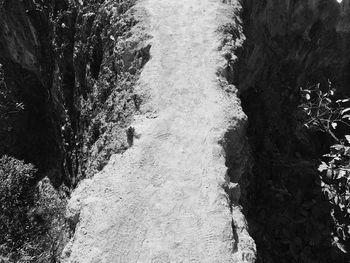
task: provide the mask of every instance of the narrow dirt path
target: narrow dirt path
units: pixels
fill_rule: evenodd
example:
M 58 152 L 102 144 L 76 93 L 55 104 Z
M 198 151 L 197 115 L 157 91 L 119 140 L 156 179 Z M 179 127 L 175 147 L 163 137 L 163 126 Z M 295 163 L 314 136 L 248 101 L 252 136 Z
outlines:
M 238 223 L 232 220 L 232 212 L 227 195 L 224 189 L 228 185 L 226 173 L 225 158 L 223 148 L 218 143 L 228 129 L 245 118 L 239 104 L 231 98 L 218 86 L 217 67 L 225 62 L 218 50 L 220 39 L 216 31 L 220 25 L 226 23 L 229 18 L 229 5 L 223 4 L 218 0 L 145 0 L 138 3 L 137 8 L 144 10 L 149 16 L 144 18 L 151 37 L 151 59 L 145 67 L 140 78 L 139 92 L 149 95 L 141 109 L 142 114 L 135 121 L 136 136 L 133 147 L 121 155 L 113 156 L 103 172 L 90 179 L 83 181 L 74 193 L 70 205 L 70 214 L 79 216 L 79 221 L 74 238 L 65 251 L 65 262 L 90 262 L 121 263 L 144 262 L 161 263 L 174 262 L 178 263 L 195 262 L 242 262 L 242 255 L 237 253 L 239 249 L 237 234 L 232 227 Z

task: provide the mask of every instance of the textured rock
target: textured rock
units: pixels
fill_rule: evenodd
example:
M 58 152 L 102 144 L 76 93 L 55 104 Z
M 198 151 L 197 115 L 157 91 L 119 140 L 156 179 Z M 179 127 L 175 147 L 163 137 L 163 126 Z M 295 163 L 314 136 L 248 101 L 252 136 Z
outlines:
M 323 194 L 318 183 L 317 166 L 319 158 L 328 150 L 329 139 L 318 133 L 308 134 L 302 127 L 302 119 L 298 106 L 300 102 L 299 87 L 320 83 L 322 87 L 328 86 L 328 78 L 338 90 L 338 94 L 349 94 L 349 35 L 348 31 L 349 11 L 349 1 L 344 1 L 340 4 L 334 0 L 288 1 L 257 1 L 245 0 L 243 4 L 244 31 L 247 39 L 242 50 L 238 54 L 240 75 L 232 81 L 238 84 L 244 110 L 249 120 L 248 134 L 254 153 L 253 177 L 247 190 L 247 202 L 244 206 L 252 234 L 257 243 L 258 253 L 258 262 L 345 262 L 345 257 L 332 243 L 331 234 L 332 230 L 329 214 L 329 207 L 325 202 Z
M 101 1 L 97 0 L 83 1 L 56 0 L 48 1 L 34 1 L 30 0 L 16 1 L 0 0 L 0 100 L 13 104 L 20 102 L 23 110 L 11 112 L 8 118 L 0 117 L 0 155 L 7 154 L 34 164 L 39 171 L 31 184 L 32 188 L 29 198 L 33 198 L 35 183 L 48 176 L 56 189 L 61 186 L 68 194 L 82 178 L 91 176 L 102 169 L 112 154 L 125 151 L 129 146 L 126 131 L 129 127 L 132 116 L 138 109 L 140 99 L 135 96 L 134 87 L 140 70 L 149 58 L 148 47 L 135 46 L 138 40 L 129 38 L 130 29 L 135 23 L 132 13 L 127 11 L 134 5 L 134 0 L 116 1 Z M 67 228 L 62 219 L 56 224 L 46 224 L 43 232 L 25 228 L 32 240 L 8 244 L 10 251 L 14 251 L 12 261 L 29 260 L 26 253 L 32 257 L 33 262 L 50 261 L 59 254 L 65 240 L 56 237 L 60 228 L 64 234 Z M 46 220 L 55 222 L 54 215 L 61 216 L 58 212 L 50 213 Z M 25 219 L 28 211 L 34 207 L 28 207 L 20 211 Z M 53 201 L 49 206 L 54 211 L 61 211 Z M 31 244 L 40 248 L 35 250 Z M 4 74 L 6 84 L 2 82 Z M 0 253 L 8 253 L 4 249 Z M 58 247 L 55 251 L 51 247 Z
M 6 153 L 36 164 L 43 172 L 52 169 L 52 176 L 57 178 L 56 182 L 61 180 L 59 173 L 54 173 L 53 170 L 60 170 L 57 161 L 62 159 L 62 154 L 60 154 L 58 134 L 53 120 L 57 117 L 53 113 L 52 105 L 48 104 L 49 98 L 49 92 L 52 57 L 53 54 L 50 45 L 51 28 L 49 20 L 49 8 L 44 11 L 40 11 L 33 1 L 2 1 L 0 11 L 0 62 L 4 67 L 6 85 L 16 99 L 16 101 L 22 102 L 24 106 L 24 110 L 11 116 L 9 123 L 1 123 L 1 137 L 0 154 Z M 56 1 L 57 4 L 62 1 Z M 5 129 L 10 132 L 4 132 Z
M 348 50 L 348 44 L 350 40 L 348 23 L 349 17 L 349 1 L 345 0 L 340 4 L 332 0 L 323 1 L 319 0 L 301 1 L 267 1 L 263 3 L 246 0 L 244 6 L 245 31 L 247 38 L 245 49 L 244 63 L 240 64 L 242 72 L 239 81 L 240 85 L 243 89 L 254 86 L 262 86 L 260 81 L 269 74 L 277 74 L 286 69 L 281 67 L 291 66 L 289 76 L 295 78 L 294 83 L 302 84 L 306 82 L 319 81 L 329 78 L 346 93 L 345 88 L 349 83 L 348 71 L 350 54 Z M 272 73 L 267 73 L 269 69 Z
M 237 15 L 238 2 L 233 1 L 234 7 L 215 0 L 179 0 L 148 0 L 138 2 L 136 14 L 142 22 L 131 30 L 134 34 L 143 30 L 153 37 L 142 46 L 151 44 L 150 59 L 142 72 L 136 91 L 144 99 L 133 125 L 133 146 L 123 153 L 112 157 L 103 171 L 92 178 L 83 181 L 74 192 L 68 206 L 68 216 L 77 223 L 75 234 L 63 254 L 63 262 L 209 262 L 254 262 L 255 245 L 248 234 L 245 220 L 237 201 L 239 194 L 239 184 L 244 164 L 237 162 L 244 157 L 237 154 L 244 146 L 244 124 L 246 120 L 233 86 L 229 89 L 223 78 L 218 77 L 217 69 L 220 64 L 222 69 L 228 67 L 223 55 L 235 45 L 241 45 L 241 39 L 235 38 L 228 48 L 222 47 L 220 35 L 217 30 L 220 26 L 230 22 L 232 17 Z M 229 153 L 225 154 L 227 149 L 235 149 Z M 226 92 L 222 87 L 226 87 L 231 93 Z M 228 167 L 232 168 L 229 174 Z
M 134 96 L 133 87 L 140 70 L 147 60 L 147 49 L 140 50 L 133 46 L 135 41 L 124 42 L 134 22 L 132 14 L 127 12 L 135 2 L 131 0 L 121 2 L 92 0 L 83 2 L 63 0 L 40 2 L 26 1 L 2 1 L 0 11 L 0 62 L 4 67 L 7 87 L 11 90 L 17 101 L 24 103 L 24 110 L 12 117 L 11 123 L 1 124 L 7 132 L 1 132 L 0 154 L 6 153 L 33 163 L 39 167 L 40 177 L 49 176 L 56 187 L 63 183 L 73 187 L 82 178 L 92 175 L 103 168 L 111 154 L 124 151 L 128 146 L 125 130 L 130 123 L 131 117 L 137 109 L 138 99 Z

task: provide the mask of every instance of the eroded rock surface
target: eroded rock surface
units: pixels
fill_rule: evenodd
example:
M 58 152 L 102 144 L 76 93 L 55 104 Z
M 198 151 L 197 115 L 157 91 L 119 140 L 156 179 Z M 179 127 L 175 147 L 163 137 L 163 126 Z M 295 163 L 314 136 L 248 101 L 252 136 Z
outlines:
M 75 235 L 63 253 L 63 262 L 119 262 L 123 263 L 142 262 L 209 262 L 254 262 L 255 245 L 247 233 L 246 222 L 237 203 L 239 195 L 239 184 L 231 182 L 227 172 L 229 164 L 224 150 L 228 143 L 241 150 L 244 143 L 241 133 L 246 119 L 232 85 L 228 94 L 222 87 L 227 85 L 217 72 L 218 66 L 227 67 L 223 52 L 228 52 L 235 45 L 242 45 L 241 40 L 236 39 L 229 49 L 222 48 L 222 37 L 218 31 L 219 27 L 232 21 L 239 8 L 238 3 L 224 4 L 217 0 L 147 0 L 138 2 L 135 14 L 141 22 L 133 30 L 134 35 L 141 31 L 153 37 L 142 46 L 151 45 L 150 58 L 143 71 L 136 91 L 143 99 L 139 115 L 134 119 L 132 147 L 122 154 L 113 156 L 103 171 L 92 178 L 83 181 L 74 192 L 68 208 L 68 216 L 77 223 Z M 231 172 L 238 179 L 242 173 L 238 163 Z

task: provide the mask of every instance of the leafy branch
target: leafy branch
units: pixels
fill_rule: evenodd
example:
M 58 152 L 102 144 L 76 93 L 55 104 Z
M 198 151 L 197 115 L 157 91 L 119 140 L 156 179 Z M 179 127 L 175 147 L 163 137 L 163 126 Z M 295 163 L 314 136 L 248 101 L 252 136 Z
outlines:
M 328 90 L 324 91 L 320 90 L 320 84 L 315 85 L 309 89 L 304 89 L 300 88 L 300 91 L 304 99 L 303 103 L 299 107 L 303 109 L 303 110 L 306 115 L 304 122 L 304 126 L 309 129 L 318 130 L 326 133 L 330 135 L 336 142 L 340 143 L 341 141 L 334 133 L 334 132 L 340 123 L 350 128 L 348 121 L 350 120 L 350 107 L 345 107 L 345 104 L 350 101 L 350 99 L 346 99 L 338 100 L 334 101 L 334 96 L 335 90 L 331 88 L 331 82 L 329 82 Z
M 303 122 L 304 126 L 309 129 L 324 132 L 334 139 L 336 144 L 332 145 L 328 154 L 323 155 L 323 160 L 318 169 L 320 173 L 321 183 L 322 190 L 332 206 L 332 210 L 331 215 L 333 219 L 335 230 L 333 234 L 334 242 L 343 252 L 347 252 L 346 248 L 341 245 L 350 239 L 350 135 L 345 134 L 337 129 L 340 125 L 346 128 L 350 127 L 350 107 L 348 106 L 350 98 L 340 99 L 336 100 L 334 96 L 336 90 L 331 87 L 331 81 L 325 91 L 320 89 L 320 83 L 308 89 L 299 88 L 304 102 L 299 106 L 303 111 L 305 116 Z

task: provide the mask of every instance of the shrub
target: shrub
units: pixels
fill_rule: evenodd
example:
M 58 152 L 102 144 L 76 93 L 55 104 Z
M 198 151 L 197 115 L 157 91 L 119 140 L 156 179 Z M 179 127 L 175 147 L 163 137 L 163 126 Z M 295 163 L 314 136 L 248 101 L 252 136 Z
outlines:
M 0 200 L 1 204 L 0 225 L 0 246 L 7 247 L 8 249 L 12 249 L 21 246 L 28 236 L 26 234 L 30 227 L 30 223 L 27 218 L 26 213 L 30 206 L 32 201 L 30 197 L 31 186 L 29 185 L 35 176 L 36 170 L 32 164 L 25 164 L 24 162 L 8 156 L 3 156 L 0 160 Z
M 304 112 L 304 126 L 311 130 L 317 130 L 326 133 L 333 139 L 335 144 L 330 147 L 330 152 L 323 156 L 323 160 L 319 167 L 322 189 L 332 206 L 331 216 L 334 222 L 335 230 L 333 234 L 334 242 L 344 253 L 348 249 L 344 246 L 350 239 L 350 142 L 350 137 L 347 133 L 349 127 L 350 113 L 350 108 L 346 105 L 350 102 L 349 98 L 337 100 L 334 96 L 335 92 L 330 82 L 328 88 L 324 90 L 321 89 L 319 84 L 309 89 L 301 89 L 301 93 L 303 97 L 303 103 L 299 106 Z
M 63 245 L 68 241 L 68 228 L 66 224 L 64 215 L 67 197 L 62 186 L 59 190 L 55 189 L 48 178 L 43 178 L 37 185 L 34 198 L 34 204 L 30 209 L 27 214 L 30 221 L 33 226 L 31 234 L 31 239 L 25 242 L 21 248 L 19 255 L 21 259 L 25 258 L 29 262 L 33 262 L 37 263 L 42 262 L 50 262 L 52 263 L 59 262 L 60 255 L 63 249 Z
M 37 263 L 44 262 L 58 262 L 59 256 L 68 237 L 68 227 L 66 227 L 64 215 L 67 197 L 67 190 L 62 187 L 58 190 L 53 187 L 49 179 L 45 178 L 36 184 L 35 175 L 37 171 L 32 164 L 25 164 L 24 162 L 8 156 L 3 156 L 0 160 L 0 199 L 1 203 L 0 224 L 0 263 L 3 257 L 8 260 L 4 262 L 33 262 Z

